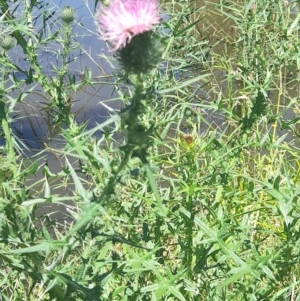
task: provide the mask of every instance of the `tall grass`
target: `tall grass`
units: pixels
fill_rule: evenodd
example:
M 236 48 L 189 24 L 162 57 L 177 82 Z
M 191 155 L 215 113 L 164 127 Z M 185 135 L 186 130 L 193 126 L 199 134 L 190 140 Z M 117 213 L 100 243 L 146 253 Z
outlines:
M 71 61 L 82 46 L 76 40 L 77 19 L 64 23 L 44 1 L 1 1 L 1 53 L 0 116 L 2 141 L 0 161 L 0 260 L 0 300 L 300 300 L 299 232 L 299 100 L 298 85 L 299 61 L 299 15 L 297 2 L 273 0 L 269 1 L 161 1 L 161 9 L 167 16 L 155 33 L 163 48 L 161 63 L 143 78 L 138 80 L 124 72 L 112 55 L 101 56 L 115 68 L 112 75 L 116 98 L 105 105 L 110 111 L 106 120 L 91 128 L 81 123 L 71 111 L 77 89 L 106 85 L 107 75 L 95 79 L 87 68 L 79 80 L 71 76 Z M 55 173 L 38 159 L 40 154 L 26 158 L 23 144 L 13 130 L 17 104 L 29 105 L 27 95 L 34 92 L 34 86 L 45 94 L 41 100 L 50 116 L 50 128 L 59 129 L 63 142 L 63 149 L 47 148 L 46 152 L 54 152 L 62 161 L 61 171 Z M 57 63 L 51 74 L 44 74 L 41 53 L 44 47 L 50 45 L 57 49 Z M 67 215 L 63 223 L 45 212 L 43 219 L 37 213 L 44 204 L 64 205 Z M 15 63 L 12 52 L 16 48 L 22 51 L 29 64 L 24 68 Z M 28 180 L 41 171 L 43 176 L 34 183 Z M 112 109 L 115 101 L 123 103 L 120 111 Z M 61 189 L 66 187 L 73 191 L 69 196 Z M 25 15 L 18 15 L 18 7 L 24 9 Z M 17 79 L 16 72 L 23 73 L 23 79 Z M 137 108 L 136 99 L 141 100 Z

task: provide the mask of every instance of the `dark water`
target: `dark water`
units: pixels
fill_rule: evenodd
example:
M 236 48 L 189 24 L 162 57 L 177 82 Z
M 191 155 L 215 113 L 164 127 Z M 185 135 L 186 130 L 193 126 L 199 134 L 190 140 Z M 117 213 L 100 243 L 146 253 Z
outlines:
M 67 200 L 69 195 L 71 201 L 74 188 L 72 183 L 62 183 L 62 178 L 52 179 L 46 182 L 42 169 L 46 165 L 51 173 L 59 173 L 66 165 L 66 158 L 55 151 L 64 148 L 64 142 L 61 136 L 61 126 L 53 126 L 53 112 L 46 109 L 46 104 L 52 101 L 40 86 L 24 85 L 9 95 L 14 98 L 19 96 L 22 91 L 26 96 L 23 101 L 14 107 L 12 129 L 15 135 L 17 150 L 25 165 L 35 162 L 41 167 L 34 175 L 27 179 L 31 199 L 47 197 L 45 192 L 48 188 L 48 194 L 54 194 L 65 197 L 64 206 L 50 203 L 38 204 L 37 216 L 47 215 L 52 220 L 62 221 L 70 216 L 67 210 L 73 207 L 72 202 Z M 76 37 L 76 41 L 81 45 L 80 49 L 75 50 L 73 54 L 74 61 L 69 66 L 71 75 L 79 81 L 87 68 L 90 72 L 95 86 L 87 86 L 76 92 L 69 95 L 72 104 L 71 111 L 76 117 L 76 122 L 80 124 L 86 123 L 87 129 L 91 129 L 104 121 L 114 108 L 118 108 L 118 101 L 110 101 L 117 98 L 112 85 L 102 83 L 106 81 L 111 83 L 113 79 L 107 79 L 113 71 L 111 66 L 100 55 L 106 54 L 106 45 L 100 40 L 96 30 L 94 17 L 95 1 L 52 0 L 48 2 L 44 9 L 51 11 L 53 20 L 48 20 L 50 31 L 55 32 L 62 24 L 59 18 L 60 8 L 68 5 L 73 7 L 77 13 L 76 19 L 73 25 L 73 33 Z M 60 57 L 54 53 L 60 49 L 59 44 L 50 43 L 39 51 L 39 61 L 44 74 L 49 77 L 54 76 L 53 66 L 60 66 Z M 28 70 L 30 66 L 20 47 L 16 46 L 9 53 L 11 60 L 20 68 Z M 68 158 L 69 162 L 76 168 L 79 164 L 75 158 Z M 19 79 L 24 79 L 22 73 L 15 72 L 14 76 Z M 41 20 L 37 19 L 33 26 L 39 28 Z M 101 137 L 101 131 L 95 131 L 94 138 Z M 15 12 L 16 16 L 23 11 L 20 6 Z M 36 16 L 41 12 L 37 10 L 33 13 Z M 1 140 L 2 145 L 6 142 Z
M 48 21 L 52 32 L 55 32 L 62 24 L 59 18 L 60 8 L 69 5 L 75 8 L 77 15 L 75 22 L 73 24 L 73 34 L 76 35 L 76 41 L 81 45 L 80 49 L 75 50 L 70 58 L 75 59 L 69 65 L 70 71 L 70 75 L 79 81 L 84 74 L 84 70 L 88 69 L 92 75 L 92 80 L 95 84 L 94 87 L 88 86 L 81 89 L 75 93 L 69 95 L 72 106 L 71 112 L 75 114 L 77 123 L 86 122 L 88 130 L 108 117 L 107 108 L 114 105 L 106 102 L 117 95 L 112 94 L 113 89 L 111 85 L 96 83 L 110 80 L 100 78 L 107 77 L 112 71 L 110 65 L 99 56 L 105 51 L 106 47 L 97 34 L 93 13 L 94 15 L 95 1 L 90 1 L 85 3 L 82 1 L 60 0 L 51 0 L 45 8 L 53 13 L 53 23 L 50 18 Z M 26 152 L 25 146 L 31 151 L 43 149 L 47 145 L 51 144 L 53 146 L 55 139 L 60 133 L 59 129 L 51 126 L 53 113 L 46 109 L 46 103 L 50 103 L 51 100 L 41 87 L 31 85 L 27 86 L 23 85 L 21 89 L 23 93 L 31 92 L 24 99 L 23 104 L 19 104 L 15 107 L 13 128 L 17 138 L 24 143 L 24 151 Z M 42 67 L 44 74 L 50 77 L 56 75 L 53 70 L 53 66 L 60 66 L 59 57 L 55 52 L 59 50 L 61 46 L 58 44 L 50 44 L 39 51 L 39 62 Z M 15 47 L 9 54 L 16 65 L 23 69 L 29 69 L 30 67 L 25 56 L 19 47 Z M 17 97 L 20 91 L 16 91 L 10 96 Z M 16 77 L 22 79 L 22 73 L 15 73 Z M 40 20 L 36 20 L 35 25 L 38 29 Z
M 51 172 L 56 173 L 60 172 L 65 165 L 65 158 L 52 151 L 63 148 L 64 142 L 60 137 L 60 129 L 51 126 L 51 117 L 45 108 L 45 102 L 49 102 L 48 97 L 40 87 L 24 86 L 23 93 L 33 89 L 24 100 L 25 104 L 18 105 L 15 109 L 15 118 L 13 124 L 13 130 L 20 143 L 20 148 L 28 157 L 42 151 L 41 155 L 35 158 L 40 166 L 47 164 Z M 113 71 L 112 67 L 99 55 L 106 54 L 106 45 L 99 38 L 95 24 L 94 15 L 95 1 L 53 0 L 48 2 L 47 9 L 53 11 L 54 20 L 59 17 L 59 9 L 67 5 L 74 7 L 77 12 L 77 17 L 74 26 L 73 33 L 77 35 L 76 40 L 82 45 L 81 49 L 75 51 L 74 56 L 78 58 L 70 64 L 72 75 L 79 80 L 85 68 L 90 70 L 94 81 L 102 82 L 101 77 L 110 75 Z M 76 122 L 81 123 L 86 122 L 89 130 L 106 119 L 109 113 L 108 107 L 115 107 L 117 103 L 108 101 L 117 97 L 111 85 L 96 83 L 94 87 L 87 87 L 71 95 L 72 111 L 76 116 Z M 57 57 L 54 53 L 58 46 L 50 45 L 41 51 L 40 58 L 44 74 L 53 76 L 53 65 L 57 64 Z M 214 36 L 215 28 L 222 28 L 228 36 L 233 35 L 233 27 L 231 22 L 217 15 L 213 15 L 205 21 L 213 23 L 210 35 Z M 39 207 L 38 216 L 46 213 L 50 214 L 52 218 L 59 219 L 66 216 L 66 206 L 58 206 L 50 204 Z M 226 75 L 223 70 L 216 70 L 210 82 L 215 83 L 214 90 L 226 96 Z M 41 181 L 39 185 L 32 187 L 32 197 L 44 196 L 43 173 L 39 170 L 34 177 L 28 178 L 28 185 Z M 70 184 L 57 188 L 59 180 L 49 184 L 51 193 L 71 197 L 74 187 Z M 28 67 L 25 57 L 20 49 L 16 48 L 10 54 L 16 64 L 23 68 Z M 213 116 L 203 110 L 203 115 L 210 125 L 214 123 L 216 127 L 222 128 L 223 119 L 218 116 Z M 216 36 L 212 42 L 216 44 L 214 52 L 218 54 L 232 51 L 229 44 L 219 43 Z M 211 95 L 203 91 L 202 99 L 212 102 L 218 93 Z M 212 5 L 219 1 L 203 1 Z M 204 131 L 209 128 L 202 125 L 200 131 Z M 76 160 L 68 159 L 76 166 Z M 54 21 L 52 31 L 56 29 Z M 96 137 L 102 134 L 95 132 Z M 16 73 L 17 77 L 22 75 Z M 196 5 L 203 5 L 202 2 Z
M 46 9 L 52 11 L 53 24 L 50 30 L 55 31 L 60 24 L 53 22 L 59 18 L 59 12 L 61 8 L 67 5 L 73 6 L 77 13 L 76 21 L 74 23 L 73 33 L 77 35 L 76 40 L 82 47 L 74 52 L 75 61 L 70 64 L 70 74 L 79 80 L 82 75 L 85 68 L 90 69 L 94 82 L 103 81 L 99 77 L 109 75 L 113 71 L 111 67 L 100 55 L 106 51 L 106 45 L 100 40 L 96 29 L 94 15 L 95 1 L 52 0 L 48 2 Z M 48 145 L 54 146 L 57 137 L 59 137 L 59 129 L 51 127 L 51 117 L 45 108 L 45 102 L 50 102 L 47 96 L 40 87 L 35 87 L 31 93 L 24 100 L 25 104 L 19 105 L 15 108 L 15 117 L 13 127 L 16 136 L 31 150 L 39 150 L 43 149 Z M 80 123 L 87 122 L 87 128 L 89 129 L 102 122 L 108 114 L 107 107 L 115 106 L 116 102 L 106 102 L 117 96 L 113 92 L 112 86 L 98 83 L 100 84 L 95 84 L 94 88 L 90 87 L 83 88 L 75 94 L 70 95 L 72 106 L 72 111 L 76 116 L 76 121 Z M 212 10 L 212 14 L 198 24 L 206 27 L 205 22 L 211 24 L 206 31 L 212 40 L 210 43 L 215 45 L 213 51 L 218 54 L 230 53 L 232 50 L 230 45 L 225 42 L 218 41 L 220 34 L 216 35 L 215 32 L 216 28 L 221 29 L 228 38 L 234 35 L 233 26 L 233 22 L 213 12 L 213 6 L 220 2 L 216 0 L 211 1 L 202 1 L 193 5 L 200 7 L 205 4 L 208 10 Z M 53 75 L 53 65 L 57 65 L 57 57 L 54 52 L 57 51 L 58 45 L 50 45 L 41 50 L 40 55 L 40 60 L 44 74 Z M 211 77 L 211 82 L 215 91 L 226 95 L 226 73 L 224 76 L 224 70 L 216 70 Z M 28 68 L 26 58 L 20 49 L 16 47 L 10 54 L 16 64 L 22 68 Z M 211 95 L 204 91 L 200 93 L 204 94 L 199 97 L 212 102 L 218 93 Z M 24 86 L 22 92 L 26 92 L 33 88 L 32 86 Z M 21 74 L 16 74 L 17 77 L 21 77 Z M 35 12 L 36 16 L 39 12 Z

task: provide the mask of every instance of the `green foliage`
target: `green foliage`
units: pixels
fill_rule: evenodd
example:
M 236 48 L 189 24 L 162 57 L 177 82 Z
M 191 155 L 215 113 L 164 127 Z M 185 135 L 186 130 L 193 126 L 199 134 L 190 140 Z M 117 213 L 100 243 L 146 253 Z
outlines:
M 122 109 L 117 111 L 104 104 L 113 113 L 94 127 L 83 124 L 71 110 L 77 92 L 83 88 L 94 88 L 109 84 L 106 74 L 98 80 L 93 77 L 90 70 L 84 69 L 79 80 L 72 76 L 71 62 L 76 59 L 76 51 L 83 48 L 75 39 L 76 14 L 72 7 L 65 7 L 60 16 L 66 20 L 53 19 L 53 10 L 43 1 L 0 1 L 0 31 L 7 39 L 1 38 L 0 132 L 4 142 L 0 148 L 0 300 L 54 300 L 58 301 L 93 300 L 190 300 L 298 300 L 300 295 L 299 201 L 300 183 L 298 74 L 299 70 L 299 3 L 291 1 L 201 1 L 164 1 L 161 5 L 167 17 L 153 35 L 163 47 L 162 62 L 143 63 L 140 71 L 147 74 L 129 74 L 116 65 L 112 57 L 102 57 L 115 68 L 113 85 L 118 96 L 110 101 L 122 103 Z M 61 135 L 62 148 L 46 146 L 39 154 L 26 157 L 27 148 L 14 131 L 18 103 L 28 107 L 26 95 L 33 95 L 38 89 L 42 91 L 40 100 L 49 116 L 49 130 Z M 58 59 L 53 74 L 45 74 L 40 53 L 49 45 L 53 46 Z M 29 62 L 27 67 L 19 66 L 12 58 L 11 52 L 17 46 Z M 61 162 L 61 170 L 54 172 L 46 157 L 53 153 Z M 46 212 L 39 214 L 47 205 L 64 216 L 61 220 Z M 21 7 L 25 13 L 22 17 L 14 13 Z M 44 155 L 46 159 L 44 164 L 39 158 Z M 19 80 L 16 72 L 24 76 Z

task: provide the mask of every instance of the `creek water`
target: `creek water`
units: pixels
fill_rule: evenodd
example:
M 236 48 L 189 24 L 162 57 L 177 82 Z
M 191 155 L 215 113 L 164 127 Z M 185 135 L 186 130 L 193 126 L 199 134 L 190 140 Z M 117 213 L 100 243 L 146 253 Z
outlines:
M 94 16 L 95 1 L 52 0 L 47 3 L 45 8 L 52 13 L 53 25 L 50 18 L 51 32 L 55 32 L 61 24 L 59 20 L 60 9 L 66 6 L 72 6 L 76 11 L 76 20 L 72 24 L 77 43 L 81 45 L 80 49 L 75 50 L 73 54 L 73 60 L 69 65 L 71 75 L 77 80 L 84 74 L 84 70 L 89 69 L 92 76 L 93 87 L 89 86 L 83 88 L 76 92 L 69 95 L 72 104 L 71 111 L 76 117 L 76 122 L 80 124 L 86 123 L 87 130 L 93 128 L 104 121 L 110 113 L 109 108 L 118 108 L 118 102 L 110 103 L 111 99 L 116 97 L 112 85 L 99 83 L 110 80 L 105 79 L 112 71 L 111 67 L 99 55 L 106 52 L 106 46 L 99 38 L 96 28 Z M 64 148 L 64 142 L 60 135 L 61 131 L 59 126 L 53 126 L 53 112 L 47 110 L 47 104 L 52 101 L 40 86 L 24 85 L 9 96 L 16 97 L 21 93 L 27 94 L 22 103 L 18 103 L 14 109 L 14 119 L 12 127 L 25 164 L 35 161 L 42 167 L 46 165 L 51 173 L 55 174 L 60 172 L 66 165 L 65 158 L 54 151 Z M 39 205 L 36 213 L 38 217 L 47 216 L 52 220 L 63 221 L 71 215 L 67 211 L 68 207 L 72 206 L 72 202 L 68 201 L 61 204 L 44 203 Z M 56 53 L 59 49 L 59 45 L 50 43 L 39 52 L 39 61 L 44 74 L 48 76 L 54 75 L 53 66 L 59 65 L 59 57 Z M 34 176 L 27 179 L 27 185 L 30 189 L 31 198 L 41 198 L 45 197 L 44 175 L 41 167 Z M 71 198 L 74 188 L 73 184 L 61 185 L 59 177 L 49 184 L 50 193 Z M 13 62 L 21 68 L 26 69 L 30 67 L 20 47 L 14 47 L 9 54 Z M 76 160 L 69 157 L 69 162 L 77 166 Z M 22 73 L 15 73 L 16 78 L 22 79 Z M 95 138 L 100 136 L 101 132 L 95 132 Z M 35 24 L 38 29 L 40 20 L 38 19 Z M 37 15 L 41 12 L 37 11 L 33 15 Z
M 35 159 L 40 165 L 47 164 L 52 173 L 59 173 L 66 162 L 54 152 L 49 151 L 49 149 L 61 149 L 64 145 L 61 139 L 59 130 L 51 127 L 51 117 L 45 109 L 45 103 L 49 100 L 40 87 L 36 87 L 24 100 L 25 104 L 19 104 L 15 109 L 17 116 L 13 124 L 15 133 L 29 150 L 29 156 L 44 149 L 43 154 Z M 52 0 L 47 3 L 55 14 L 59 15 L 59 9 L 67 5 L 74 7 L 77 12 L 76 24 L 73 31 L 77 36 L 77 40 L 83 47 L 75 54 L 77 58 L 71 65 L 75 78 L 82 76 L 84 69 L 89 68 L 96 83 L 99 77 L 111 74 L 112 70 L 110 66 L 98 56 L 106 50 L 105 44 L 99 40 L 94 21 L 94 11 L 95 1 Z M 80 123 L 87 122 L 87 129 L 92 128 L 103 121 L 108 115 L 107 106 L 103 104 L 115 97 L 112 86 L 98 83 L 93 87 L 85 88 L 70 96 L 72 103 L 72 111 L 76 116 L 76 120 Z M 213 12 L 198 24 L 204 28 L 208 23 L 206 34 L 214 48 L 216 54 L 229 54 L 233 49 L 231 42 L 234 32 L 233 22 Z M 39 207 L 37 215 L 51 215 L 51 219 L 63 219 L 69 215 L 66 210 L 67 206 L 71 206 L 71 202 L 64 205 L 44 204 Z M 216 91 L 226 95 L 226 72 L 220 68 L 213 73 L 211 79 L 214 95 L 207 93 L 208 101 L 213 101 L 217 95 Z M 52 75 L 52 67 L 57 61 L 55 50 L 50 47 L 41 53 L 44 74 Z M 16 48 L 11 54 L 18 66 L 26 66 L 26 62 L 20 50 Z M 53 193 L 61 195 L 72 195 L 73 185 L 66 185 L 57 189 L 51 188 Z M 223 120 L 218 117 L 218 112 L 213 116 L 206 112 L 208 122 L 215 123 L 216 127 L 222 127 Z M 42 172 L 38 171 L 35 177 L 28 179 L 28 186 L 44 178 Z M 196 6 L 206 5 L 212 7 L 220 1 L 214 0 L 212 1 L 200 1 Z M 34 197 L 43 196 L 43 186 L 40 193 L 36 187 Z M 294 117 L 292 110 L 286 118 L 290 119 Z M 28 90 L 33 87 L 22 88 Z M 109 102 L 109 106 L 114 105 Z M 204 127 L 202 131 L 208 129 Z M 298 90 L 294 92 L 298 94 Z
M 50 0 L 46 8 L 54 12 L 53 18 L 58 18 L 60 8 L 68 5 L 74 7 L 77 13 L 76 22 L 73 31 L 77 36 L 76 39 L 82 48 L 73 55 L 78 57 L 70 65 L 73 75 L 77 78 L 81 77 L 85 68 L 90 69 L 93 79 L 96 82 L 99 77 L 111 74 L 112 70 L 108 64 L 98 56 L 105 51 L 106 47 L 104 43 L 100 40 L 96 29 L 94 15 L 95 1 L 75 2 L 71 0 Z M 15 108 L 17 116 L 13 124 L 16 135 L 27 145 L 31 152 L 35 150 L 39 151 L 46 146 L 55 147 L 59 147 L 59 129 L 51 127 L 51 117 L 45 108 L 45 103 L 50 101 L 40 87 L 35 87 L 33 91 L 24 99 L 25 105 L 21 104 Z M 87 122 L 88 129 L 102 122 L 108 115 L 107 108 L 105 103 L 114 97 L 112 93 L 113 89 L 111 85 L 97 84 L 93 87 L 87 87 L 70 96 L 72 104 L 72 112 L 76 115 L 76 119 L 78 123 Z M 235 34 L 234 29 L 234 23 L 225 16 L 221 16 L 215 9 L 215 5 L 219 3 L 219 0 L 206 1 L 195 2 L 195 8 L 206 6 L 205 11 L 210 13 L 197 24 L 198 28 L 205 28 L 205 34 L 211 45 L 213 45 L 213 52 L 218 55 L 229 55 L 233 52 L 233 47 L 231 43 Z M 226 79 L 227 75 L 224 69 L 214 70 L 209 80 L 211 93 L 203 91 L 201 98 L 206 98 L 205 101 L 211 101 L 221 93 L 226 97 L 227 84 Z M 57 57 L 55 54 L 56 49 L 50 46 L 45 48 L 41 54 L 41 63 L 43 66 L 43 72 L 49 76 L 53 73 L 53 65 L 57 65 Z M 16 48 L 12 55 L 17 65 L 21 67 L 26 66 L 25 58 L 20 49 Z M 218 119 L 210 121 L 216 122 L 218 127 L 222 121 Z M 33 87 L 25 86 L 24 91 L 31 89 Z M 199 15 L 195 14 L 194 19 L 199 18 Z M 240 83 L 236 81 L 237 89 Z M 48 161 L 52 155 L 54 154 L 49 154 Z M 56 155 L 52 158 L 56 161 Z M 51 164 L 52 167 L 57 164 Z
M 86 87 L 69 96 L 72 103 L 72 113 L 76 115 L 76 119 L 80 123 L 88 121 L 86 126 L 89 128 L 102 121 L 107 115 L 107 110 L 103 103 L 112 98 L 112 87 L 109 85 L 97 84 L 97 78 L 110 74 L 111 70 L 109 67 L 99 56 L 105 47 L 104 43 L 100 40 L 96 31 L 93 13 L 95 2 L 91 1 L 85 3 L 80 1 L 79 5 L 70 0 L 51 0 L 46 8 L 56 14 L 52 16 L 58 18 L 60 8 L 69 5 L 75 8 L 77 13 L 77 24 L 75 23 L 73 31 L 76 35 L 76 41 L 81 45 L 81 49 L 76 50 L 73 55 L 74 61 L 69 65 L 71 76 L 74 76 L 77 80 L 84 75 L 84 70 L 89 69 L 92 75 L 92 80 L 95 84 L 94 87 Z M 43 148 L 43 146 L 53 142 L 55 137 L 59 134 L 59 129 L 54 129 L 50 126 L 51 122 L 51 117 L 45 108 L 45 103 L 52 101 L 38 85 L 32 91 L 24 100 L 24 104 L 20 104 L 15 108 L 18 116 L 14 123 L 16 133 L 28 146 L 31 151 Z M 51 76 L 53 73 L 53 66 L 57 65 L 58 61 L 56 53 L 58 45 L 46 46 L 40 54 L 40 60 L 44 74 Z M 20 49 L 16 48 L 12 55 L 18 66 L 22 67 L 26 67 L 26 60 Z M 29 91 L 33 86 L 27 86 L 22 89 Z M 55 23 L 52 30 L 55 31 Z

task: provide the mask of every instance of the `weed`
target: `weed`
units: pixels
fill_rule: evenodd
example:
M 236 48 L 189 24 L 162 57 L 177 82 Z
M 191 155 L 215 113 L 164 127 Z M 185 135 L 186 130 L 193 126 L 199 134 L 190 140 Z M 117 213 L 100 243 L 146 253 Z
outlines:
M 76 26 L 82 26 L 79 12 L 68 6 L 59 15 L 45 1 L 1 1 L 0 31 L 7 37 L 0 40 L 1 53 L 0 114 L 2 143 L 0 149 L 0 228 L 1 300 L 274 300 L 298 300 L 300 295 L 299 234 L 299 95 L 298 91 L 299 57 L 299 4 L 295 1 L 171 1 L 161 1 L 160 8 L 166 16 L 153 32 L 132 39 L 142 52 L 141 42 L 147 43 L 148 55 L 155 53 L 155 59 L 149 63 L 145 56 L 141 61 L 132 55 L 134 44 L 117 55 L 103 53 L 99 58 L 90 60 L 95 64 L 101 60 L 113 68 L 108 76 L 102 67 L 102 75 L 96 78 L 88 68 L 82 68 L 80 77 L 73 76 L 72 64 L 78 57 L 79 50 L 86 55 L 88 51 L 77 41 Z M 14 126 L 20 103 L 27 109 L 30 95 L 40 96 L 40 105 L 47 114 L 49 131 L 62 140 L 61 148 L 44 142 L 45 148 L 35 155 L 18 136 Z M 78 92 L 85 89 L 101 91 L 102 87 L 112 87 L 111 103 L 101 102 L 107 110 L 106 118 L 94 126 L 81 122 L 72 109 Z M 53 50 L 56 60 L 49 74 L 44 71 L 43 51 L 46 47 Z M 46 204 L 60 211 L 61 220 L 53 216 L 58 212 L 38 214 Z M 50 153 L 59 159 L 59 170 L 54 170 L 48 158 Z M 26 59 L 26 66 L 19 64 L 13 55 L 17 49 Z M 20 9 L 24 10 L 24 15 L 17 14 Z M 133 65 L 140 63 L 138 71 Z

